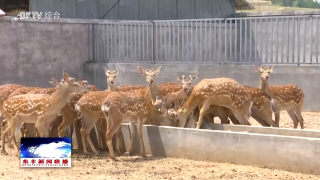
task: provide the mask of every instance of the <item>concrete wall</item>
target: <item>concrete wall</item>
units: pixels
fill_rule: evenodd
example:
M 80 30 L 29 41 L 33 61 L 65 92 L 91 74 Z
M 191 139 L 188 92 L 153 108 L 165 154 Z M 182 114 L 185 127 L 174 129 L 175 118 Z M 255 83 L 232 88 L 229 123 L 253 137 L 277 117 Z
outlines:
M 227 17 L 236 12 L 234 0 L 128 0 L 121 0 L 117 3 L 118 0 L 64 0 L 65 1 L 49 0 L 42 1 L 36 0 L 30 0 L 30 11 L 47 12 L 49 11 L 54 12 L 56 11 L 61 14 L 61 17 L 66 18 L 96 19 L 114 19 L 137 20 L 154 20 L 177 19 L 191 19 L 208 18 Z
M 143 131 L 143 135 L 146 152 L 154 156 L 165 157 L 171 157 L 191 159 L 206 161 L 229 162 L 237 164 L 242 164 L 293 171 L 300 172 L 320 174 L 320 160 L 319 155 L 320 138 L 308 138 L 284 136 L 260 134 L 237 132 L 225 132 L 219 131 L 166 127 L 144 126 Z M 127 150 L 130 140 L 129 129 L 129 125 L 122 125 L 122 129 Z M 139 154 L 139 141 L 135 140 L 134 152 Z
M 181 64 L 156 64 L 156 65 L 148 63 L 142 64 L 137 64 L 129 63 L 131 64 L 113 63 L 87 63 L 84 67 L 84 77 L 95 84 L 102 89 L 106 88 L 105 74 L 103 68 L 107 67 L 110 69 L 116 69 L 119 73 L 117 81 L 118 85 L 127 84 L 133 84 L 146 85 L 145 78 L 140 75 L 137 71 L 137 66 L 141 66 L 146 69 L 162 67 L 160 73 L 156 79 L 158 83 L 170 81 L 178 82 L 176 80 L 175 74 L 181 75 L 198 74 L 198 79 L 196 79 L 195 84 L 204 78 L 229 77 L 234 79 L 243 84 L 258 87 L 260 78 L 259 74 L 253 69 L 252 65 L 225 65 Z M 320 66 L 305 66 L 283 65 L 276 65 L 274 68 L 274 72 L 271 76 L 270 83 L 275 85 L 290 84 L 296 84 L 304 91 L 305 95 L 304 111 L 319 111 L 320 109 L 319 100 L 320 102 L 319 85 L 317 84 L 320 71 Z
M 82 73 L 83 63 L 89 59 L 88 40 L 88 25 L 84 24 L 45 23 L 29 22 L 18 22 L 12 23 L 4 18 L 0 18 L 0 58 L 1 62 L 0 71 L 0 84 L 11 83 L 15 83 L 32 86 L 52 87 L 48 82 L 52 77 L 60 79 L 62 78 L 62 72 L 64 68 L 70 75 L 78 78 L 82 77 Z

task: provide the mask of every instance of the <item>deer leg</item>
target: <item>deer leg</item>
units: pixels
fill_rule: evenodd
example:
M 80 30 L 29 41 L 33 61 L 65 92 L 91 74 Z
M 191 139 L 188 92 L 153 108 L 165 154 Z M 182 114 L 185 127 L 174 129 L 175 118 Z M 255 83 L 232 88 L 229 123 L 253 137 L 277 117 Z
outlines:
M 5 137 L 7 137 L 7 135 L 10 131 L 11 134 L 10 129 L 11 129 L 10 125 L 8 126 L 2 131 L 1 140 L 1 146 L 2 146 L 1 150 L 1 154 L 5 155 L 9 155 L 8 154 L 5 150 Z M 10 137 L 8 137 L 8 142 L 10 142 Z
M 230 110 L 229 115 L 229 117 L 231 121 L 234 125 L 240 125 L 239 121 L 238 120 Z
M 224 108 L 218 111 L 218 117 L 220 118 L 221 122 L 221 124 L 230 124 L 230 122 L 228 118 L 229 116 L 229 109 L 225 108 Z
M 139 120 L 138 118 L 138 122 L 137 126 L 139 139 L 140 147 L 140 154 L 142 157 L 146 157 L 145 148 L 143 138 L 143 133 L 142 135 L 143 125 L 144 119 L 140 118 Z
M 129 152 L 128 150 L 129 154 L 129 155 L 133 155 L 133 149 L 135 134 L 135 124 L 133 123 L 129 123 L 130 131 L 130 141 Z
M 302 107 L 300 105 L 298 108 L 297 106 L 294 110 L 294 112 L 296 116 L 297 121 L 301 122 L 300 123 L 301 130 L 302 129 L 304 129 L 304 119 L 303 119 L 301 111 Z
M 295 110 L 287 110 L 287 112 L 289 116 L 292 120 L 294 124 L 294 129 L 297 129 L 298 123 L 299 125 L 299 120 L 298 120 L 294 111 Z
M 247 113 L 248 112 L 244 112 L 242 109 L 242 111 L 237 109 L 233 109 L 232 112 L 238 121 L 239 121 L 240 125 L 252 125 L 248 122 Z
M 116 159 L 113 148 L 112 139 L 112 138 L 114 134 L 118 129 L 121 125 L 122 121 L 118 119 L 115 122 L 112 116 L 108 116 L 110 117 L 108 118 L 107 119 L 108 126 L 106 134 L 106 139 L 109 151 L 109 155 L 111 159 L 116 160 Z M 119 118 L 118 116 L 117 118 Z
M 90 135 L 89 135 L 91 130 L 94 126 L 98 119 L 95 119 L 85 120 L 88 119 L 83 117 L 82 120 L 82 128 L 80 130 L 82 141 L 84 154 L 88 154 L 87 147 L 86 148 L 86 143 L 87 141 L 92 151 L 97 155 L 99 154 L 97 150 L 95 148 L 91 140 Z
M 9 155 L 8 154 L 5 149 L 5 137 L 8 136 L 8 142 L 11 142 L 12 138 L 13 137 L 14 137 L 15 128 L 16 126 L 15 119 L 13 119 L 9 122 L 8 120 L 8 124 L 4 131 L 2 133 L 1 137 L 1 141 L 2 145 L 1 154 L 5 155 Z M 15 145 L 17 146 L 16 143 Z
M 200 110 L 199 117 L 196 129 L 200 129 L 202 125 L 203 120 L 203 116 L 208 108 L 209 108 L 210 105 L 208 101 L 205 101 Z

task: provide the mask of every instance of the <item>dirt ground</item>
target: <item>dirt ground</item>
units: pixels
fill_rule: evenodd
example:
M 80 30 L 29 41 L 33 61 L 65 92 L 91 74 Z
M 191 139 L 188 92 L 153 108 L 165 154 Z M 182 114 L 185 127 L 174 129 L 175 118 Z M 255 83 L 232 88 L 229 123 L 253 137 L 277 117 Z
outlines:
M 7 148 L 9 156 L 0 155 L 0 179 L 55 179 L 87 179 L 91 178 L 98 179 L 124 179 L 137 180 L 146 179 L 150 180 L 167 179 L 214 179 L 237 180 L 285 180 L 302 179 L 319 180 L 320 176 L 290 172 L 271 169 L 248 166 L 223 163 L 206 162 L 169 158 L 162 159 L 153 157 L 142 158 L 135 156 L 124 155 L 118 158 L 119 162 L 110 161 L 106 154 L 101 157 L 96 157 L 86 158 L 80 155 L 74 155 L 72 164 L 72 168 L 64 169 L 26 169 L 20 168 L 20 162 L 17 156 L 14 156 L 14 150 Z M 320 113 L 311 113 L 307 112 L 303 114 L 306 129 L 314 129 L 319 130 L 320 126 Z M 292 128 L 293 124 L 287 115 L 283 112 L 280 123 L 281 127 Z M 258 124 L 252 120 L 250 122 L 254 125 Z

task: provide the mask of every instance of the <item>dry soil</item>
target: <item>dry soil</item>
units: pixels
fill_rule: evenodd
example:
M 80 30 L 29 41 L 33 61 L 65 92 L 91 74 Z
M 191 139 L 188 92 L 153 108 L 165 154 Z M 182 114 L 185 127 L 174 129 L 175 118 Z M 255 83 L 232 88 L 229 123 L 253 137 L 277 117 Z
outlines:
M 118 162 L 110 161 L 107 156 L 86 158 L 79 155 L 74 156 L 72 164 L 72 168 L 64 169 L 25 169 L 19 168 L 19 161 L 18 157 L 14 155 L 14 151 L 7 148 L 9 156 L 0 155 L 0 179 L 60 179 L 97 179 L 128 179 L 133 180 L 152 179 L 156 180 L 163 179 L 171 179 L 175 180 L 182 179 L 206 179 L 245 180 L 277 180 L 310 179 L 319 180 L 320 176 L 309 174 L 304 174 L 249 166 L 210 162 L 206 162 L 169 158 L 161 159 L 152 157 L 142 158 L 135 156 L 131 156 L 125 155 L 118 158 Z M 307 112 L 303 114 L 306 129 L 314 129 L 318 130 L 320 127 L 320 120 L 319 122 L 320 113 L 311 113 Z M 281 127 L 292 128 L 293 124 L 287 115 L 283 112 L 280 123 Z M 252 119 L 250 122 L 254 125 L 258 124 Z

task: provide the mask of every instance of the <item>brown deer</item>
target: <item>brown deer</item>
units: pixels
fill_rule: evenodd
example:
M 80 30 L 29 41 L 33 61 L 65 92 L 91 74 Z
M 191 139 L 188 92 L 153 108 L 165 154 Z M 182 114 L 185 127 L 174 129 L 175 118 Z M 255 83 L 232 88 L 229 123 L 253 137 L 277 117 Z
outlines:
M 257 66 L 255 64 L 254 68 L 260 75 L 260 89 L 267 93 L 268 95 L 269 96 L 275 100 L 277 104 L 277 108 L 275 114 L 275 122 L 278 126 L 279 125 L 280 117 L 280 111 L 282 111 L 286 110 L 292 120 L 294 124 L 294 125 L 295 130 L 300 122 L 301 129 L 304 129 L 304 120 L 302 116 L 302 109 L 304 101 L 305 95 L 303 91 L 297 86 L 293 84 L 281 85 L 269 85 L 269 81 L 270 75 L 273 71 L 273 67 L 269 67 Z
M 212 105 L 220 106 L 225 107 L 231 110 L 231 111 L 238 120 L 240 124 L 246 125 L 250 125 L 248 118 L 250 118 L 252 104 L 253 104 L 250 94 L 246 92 L 243 86 L 236 81 L 232 79 L 228 78 L 216 78 L 212 79 L 204 79 L 199 82 L 194 88 L 189 97 L 182 105 L 177 112 L 179 120 L 179 126 L 182 127 L 185 125 L 187 118 L 197 106 L 201 107 L 199 115 L 198 123 L 196 128 L 200 129 L 203 120 L 203 116 L 208 108 Z
M 108 95 L 113 91 L 129 91 L 133 89 L 145 88 L 141 86 L 124 85 L 120 87 L 116 87 L 116 79 L 118 72 L 115 70 L 111 71 L 105 68 L 105 72 L 107 79 L 108 86 L 108 90 L 102 91 L 89 92 L 84 95 L 76 104 L 75 108 L 79 114 L 78 114 L 82 121 L 82 127 L 80 131 L 82 139 L 83 147 L 84 154 L 88 154 L 86 144 L 87 141 L 92 151 L 97 155 L 99 154 L 93 145 L 89 134 L 91 130 L 99 119 L 104 119 L 105 117 L 101 110 L 101 104 Z M 120 137 L 122 133 L 119 129 L 117 137 Z M 101 139 L 97 134 L 99 143 L 101 147 Z M 121 149 L 117 146 L 118 153 L 121 153 Z M 121 139 L 117 138 L 117 142 Z M 100 133 L 100 137 L 102 136 Z
M 253 104 L 251 110 L 251 117 L 255 119 L 260 125 L 265 126 L 280 127 L 273 121 L 272 117 L 272 114 L 275 110 L 276 104 L 274 100 L 263 91 L 261 89 L 245 85 L 244 88 L 251 96 L 253 101 Z
M 58 135 L 59 137 L 63 137 L 66 129 L 70 128 L 70 127 L 74 121 L 75 122 L 78 118 L 78 114 L 75 109 L 75 105 L 78 101 L 86 92 L 81 93 L 83 94 L 72 94 L 69 99 L 68 103 L 62 108 L 61 112 L 62 116 L 59 116 L 54 123 L 51 128 L 52 129 L 57 129 L 58 131 Z M 91 85 L 89 85 L 87 81 L 85 81 L 81 80 L 80 82 L 79 80 L 79 84 L 83 86 L 87 86 L 89 90 L 87 91 L 96 91 L 97 88 L 95 86 Z M 58 86 L 58 82 L 56 80 L 54 84 L 53 82 L 53 85 Z M 68 74 L 65 78 L 70 78 Z M 71 129 L 71 136 L 73 132 L 71 127 Z
M 137 69 L 139 74 L 140 74 L 145 77 L 148 84 L 148 92 L 146 95 L 146 96 L 151 97 L 152 104 L 156 101 L 156 97 L 159 96 L 163 98 L 164 97 L 168 94 L 176 91 L 180 91 L 182 87 L 181 85 L 173 84 L 168 85 L 166 86 L 162 86 L 162 90 L 156 83 L 155 80 L 155 76 L 159 74 L 160 72 L 161 66 L 157 69 L 148 69 L 144 70 L 142 67 L 138 66 Z
M 8 126 L 2 134 L 2 148 L 1 153 L 6 154 L 4 143 L 4 138 L 9 131 L 11 133 L 10 138 L 14 143 L 14 147 L 18 152 L 18 148 L 14 136 L 14 132 L 15 128 L 25 122 L 30 123 L 35 123 L 36 128 L 39 133 L 40 137 L 49 137 L 49 129 L 52 122 L 56 117 L 60 115 L 60 111 L 67 103 L 69 98 L 72 93 L 81 93 L 89 88 L 82 86 L 78 83 L 72 78 L 70 78 L 60 85 L 58 90 L 54 94 L 50 95 L 42 94 L 27 94 L 14 96 L 7 99 L 4 103 L 3 108 L 3 112 L 7 120 Z
M 181 82 L 182 86 L 180 91 L 176 91 L 168 94 L 162 99 L 163 105 L 164 106 L 168 109 L 170 108 L 169 105 L 171 105 L 173 103 L 175 109 L 177 110 L 184 100 L 187 99 L 188 95 L 191 93 L 193 88 L 192 83 L 197 77 L 197 75 L 186 77 L 183 75 L 181 76 L 177 76 L 177 77 Z M 172 86 L 172 84 L 168 84 L 164 86 Z M 158 97 L 157 95 L 156 99 L 160 99 Z M 155 104 L 159 104 L 161 103 L 157 103 Z M 164 87 L 163 87 L 161 88 L 166 88 Z M 162 104 L 161 105 L 162 107 Z
M 144 89 L 139 89 L 137 90 L 133 90 L 126 92 L 114 92 L 110 93 L 106 100 L 102 103 L 101 107 L 102 111 L 106 117 L 107 121 L 107 128 L 106 139 L 109 151 L 109 155 L 111 159 L 115 159 L 115 155 L 113 150 L 112 139 L 114 134 L 120 127 L 122 122 L 130 123 L 131 137 L 131 141 L 129 149 L 129 154 L 132 154 L 133 146 L 133 141 L 135 134 L 133 130 L 133 125 L 137 124 L 138 133 L 140 144 L 140 152 L 142 157 L 146 157 L 145 151 L 144 144 L 142 136 L 142 126 L 148 119 L 153 118 L 153 119 L 157 116 L 163 116 L 151 105 L 149 97 L 144 96 L 145 93 L 141 93 L 138 91 L 144 91 Z M 173 126 L 172 121 L 166 118 L 161 118 L 161 125 Z

